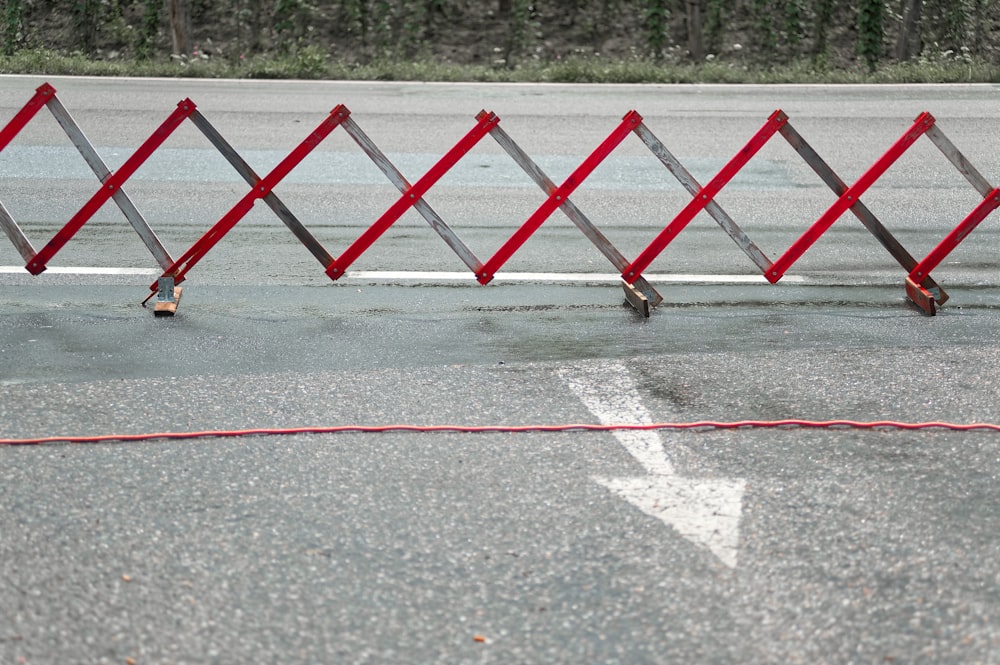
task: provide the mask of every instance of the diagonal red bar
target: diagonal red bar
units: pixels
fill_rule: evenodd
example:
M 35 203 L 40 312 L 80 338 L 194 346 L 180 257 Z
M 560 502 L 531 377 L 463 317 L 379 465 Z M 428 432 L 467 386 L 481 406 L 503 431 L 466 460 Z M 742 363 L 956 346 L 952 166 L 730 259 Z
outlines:
M 176 284 L 182 282 L 187 272 L 250 211 L 257 200 L 266 197 L 278 183 L 351 114 L 345 105 L 337 105 L 312 133 L 308 136 L 265 176 L 259 180 L 243 198 L 238 202 L 190 248 L 165 270 L 162 276 L 173 276 Z M 150 286 L 151 291 L 156 291 L 159 285 L 155 283 Z
M 619 125 L 577 168 L 560 186 L 555 189 L 541 205 L 484 265 L 480 273 L 476 277 L 482 285 L 488 284 L 493 278 L 496 272 L 524 243 L 596 168 L 642 121 L 642 116 L 633 109 L 625 115 Z
M 101 187 L 32 260 L 28 262 L 26 268 L 32 275 L 37 275 L 44 271 L 47 263 L 113 195 L 124 183 L 197 107 L 189 98 L 178 103 L 177 108 L 171 114 L 119 169 L 104 180 Z
M 784 254 L 775 261 L 765 276 L 770 283 L 777 283 L 794 262 L 796 262 L 840 216 L 855 204 L 868 188 L 910 147 L 929 129 L 933 126 L 935 119 L 930 113 L 925 112 L 918 116 L 909 130 L 905 133 L 849 188 L 839 198 Z
M 788 122 L 788 116 L 779 109 L 770 116 L 767 121 L 738 153 L 726 164 L 712 180 L 703 187 L 685 207 L 660 233 L 644 251 L 622 273 L 623 279 L 630 284 L 636 281 L 649 265 L 673 240 L 690 222 L 693 218 L 711 202 L 718 193 L 750 160 L 782 126 Z
M 27 124 L 49 100 L 53 98 L 56 92 L 55 88 L 48 83 L 44 83 L 36 89 L 36 93 L 8 123 L 0 131 L 0 151 L 4 150 L 10 142 Z
M 449 170 L 494 127 L 499 123 L 500 119 L 494 113 L 479 113 L 477 124 L 415 183 L 407 189 L 391 207 L 336 259 L 327 267 L 326 273 L 331 279 L 336 280 L 343 276 L 351 264 L 363 253 L 412 206 Z
M 945 259 L 949 253 L 955 249 L 992 211 L 1000 207 L 1000 189 L 993 189 L 984 199 L 970 214 L 943 239 L 941 243 L 930 252 L 927 257 L 917 264 L 908 276 L 915 282 L 919 283 Z

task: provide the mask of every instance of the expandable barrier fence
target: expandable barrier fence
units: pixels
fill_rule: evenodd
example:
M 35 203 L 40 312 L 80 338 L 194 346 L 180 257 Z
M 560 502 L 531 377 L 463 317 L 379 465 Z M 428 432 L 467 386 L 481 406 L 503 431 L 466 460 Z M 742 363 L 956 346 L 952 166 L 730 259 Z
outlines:
M 471 129 L 418 180 L 411 184 L 352 118 L 348 108 L 338 104 L 301 143 L 261 178 L 200 112 L 193 101 L 186 98 L 115 172 L 110 170 L 57 97 L 55 89 L 46 82 L 0 132 L 1 153 L 42 108 L 47 107 L 99 180 L 102 186 L 41 249 L 37 251 L 0 201 L 0 225 L 26 262 L 26 270 L 36 276 L 109 199 L 118 206 L 163 271 L 146 301 L 157 295 L 156 315 L 173 315 L 187 274 L 250 210 L 260 198 L 315 257 L 332 280 L 336 280 L 409 209 L 417 211 L 472 272 L 479 283 L 485 285 L 557 209 L 561 210 L 611 263 L 621 276 L 627 300 L 644 315 L 663 300 L 642 274 L 699 212 L 705 211 L 734 240 L 770 283 L 777 283 L 795 262 L 849 209 L 905 271 L 906 296 L 930 316 L 949 297 L 930 274 L 1000 203 L 1000 191 L 988 182 L 944 134 L 930 113 L 922 112 L 896 142 L 851 185 L 846 184 L 793 127 L 787 115 L 778 109 L 708 183 L 701 185 L 644 123 L 638 111 L 629 111 L 607 137 L 563 182 L 557 186 L 499 125 L 500 118 L 492 112 L 480 111 Z M 186 119 L 191 121 L 249 185 L 249 191 L 178 258 L 172 258 L 124 190 L 125 183 Z M 401 196 L 339 256 L 330 254 L 272 191 L 289 173 L 336 128 L 342 127 L 399 191 Z M 489 134 L 544 192 L 546 199 L 485 263 L 479 259 L 423 197 L 460 159 Z M 718 203 L 715 197 L 775 134 L 779 134 L 833 192 L 836 201 L 780 256 L 772 262 Z M 635 134 L 691 195 L 691 200 L 632 261 L 626 258 L 569 197 L 630 134 Z M 922 136 L 926 136 L 978 192 L 983 199 L 924 259 L 916 260 L 860 199 L 865 192 Z

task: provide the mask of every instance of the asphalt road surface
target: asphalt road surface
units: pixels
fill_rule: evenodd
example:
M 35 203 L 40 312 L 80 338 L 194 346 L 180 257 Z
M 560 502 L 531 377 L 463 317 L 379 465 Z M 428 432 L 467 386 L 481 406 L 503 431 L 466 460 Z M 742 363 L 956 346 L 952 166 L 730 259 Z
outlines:
M 0 663 L 535 663 L 772 663 L 1000 663 L 1000 437 L 991 430 L 782 427 L 731 429 L 495 432 L 350 432 L 0 447 Z M 11 439 L 356 425 L 495 426 L 773 421 L 999 422 L 997 217 L 987 219 L 933 274 L 952 298 L 931 318 L 904 302 L 904 271 L 848 212 L 773 286 L 705 213 L 699 214 L 645 273 L 666 299 L 646 320 L 624 305 L 616 269 L 558 210 L 484 287 L 417 214 L 410 210 L 335 282 L 265 205 L 258 204 L 188 275 L 177 316 L 157 318 L 139 305 L 160 269 L 110 202 L 33 278 L 20 254 L 0 236 L 0 437 Z M 270 170 L 339 103 L 413 183 L 487 111 L 558 184 L 633 110 L 699 180 L 706 183 L 778 107 L 847 183 L 853 182 L 925 111 L 991 183 L 1000 175 L 998 86 L 799 87 L 473 85 L 52 79 L 60 99 L 113 170 L 188 96 L 260 175 Z M 248 187 L 193 126 L 184 123 L 125 187 L 174 258 L 245 196 Z M 400 195 L 339 127 L 273 190 L 325 247 L 338 256 Z M 45 109 L 0 154 L 0 200 L 37 249 L 93 195 L 96 180 Z M 571 198 L 630 260 L 691 200 L 639 140 L 629 136 Z M 487 136 L 425 198 L 480 258 L 488 258 L 545 198 Z M 773 138 L 717 198 L 769 257 L 777 257 L 835 198 L 780 137 Z M 982 198 L 923 137 L 862 198 L 918 259 L 927 254 Z M 31 77 L 1 77 L 0 122 L 7 123 L 44 80 Z

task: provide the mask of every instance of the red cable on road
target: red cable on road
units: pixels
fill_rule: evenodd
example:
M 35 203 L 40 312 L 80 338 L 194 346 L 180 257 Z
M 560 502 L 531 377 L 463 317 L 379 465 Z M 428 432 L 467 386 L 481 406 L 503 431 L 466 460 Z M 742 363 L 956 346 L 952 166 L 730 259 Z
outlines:
M 351 425 L 316 427 L 243 429 L 239 430 L 212 430 L 192 432 L 171 432 L 128 434 L 112 434 L 92 436 L 54 436 L 22 439 L 0 438 L 0 446 L 35 445 L 54 443 L 89 444 L 162 440 L 187 440 L 201 438 L 227 438 L 249 436 L 272 436 L 312 434 L 409 432 L 510 433 L 586 431 L 605 432 L 635 430 L 643 431 L 658 430 L 712 430 L 780 428 L 839 429 L 890 429 L 909 430 L 942 429 L 957 431 L 982 430 L 1000 432 L 1000 424 L 986 423 L 959 424 L 946 422 L 928 422 L 910 423 L 888 420 L 864 422 L 849 420 L 836 420 L 820 421 L 788 419 L 782 420 L 702 421 L 681 423 L 615 424 L 589 424 L 585 423 L 567 424 L 510 426 L 502 425 L 431 425 L 427 426 L 402 424 L 386 425 Z

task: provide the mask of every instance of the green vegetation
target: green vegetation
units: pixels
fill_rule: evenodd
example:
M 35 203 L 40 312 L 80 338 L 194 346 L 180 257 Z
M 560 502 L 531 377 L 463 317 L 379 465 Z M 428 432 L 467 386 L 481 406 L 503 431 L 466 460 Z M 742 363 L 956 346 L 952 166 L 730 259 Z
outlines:
M 884 37 L 883 20 L 882 16 L 884 7 L 883 0 L 861 0 L 859 4 L 858 21 L 858 53 L 864 58 L 870 72 L 876 71 L 883 47 Z
M 757 83 L 766 84 L 799 83 L 961 83 L 1000 81 L 1000 64 L 969 61 L 949 55 L 917 59 L 906 63 L 885 65 L 871 72 L 865 69 L 831 69 L 817 66 L 810 60 L 766 68 L 711 62 L 699 64 L 666 64 L 650 59 L 621 60 L 580 56 L 549 63 L 531 62 L 513 69 L 476 65 L 465 65 L 428 60 L 401 62 L 385 60 L 366 64 L 350 64 L 330 61 L 314 51 L 304 50 L 294 55 L 261 57 L 234 64 L 227 61 L 197 61 L 179 62 L 140 60 L 105 61 L 41 50 L 27 50 L 0 58 L 0 72 L 40 75 L 129 76 L 225 78 L 480 82 L 627 83 Z
M 363 79 L 368 80 L 601 82 L 605 83 L 1000 82 L 1000 0 L 858 0 L 848 3 L 820 0 L 359 0 L 318 3 L 303 0 L 1 0 L 0 73 L 237 78 Z

